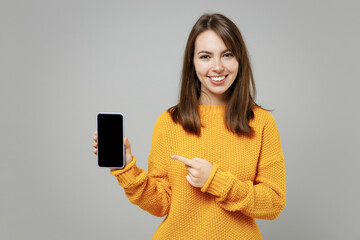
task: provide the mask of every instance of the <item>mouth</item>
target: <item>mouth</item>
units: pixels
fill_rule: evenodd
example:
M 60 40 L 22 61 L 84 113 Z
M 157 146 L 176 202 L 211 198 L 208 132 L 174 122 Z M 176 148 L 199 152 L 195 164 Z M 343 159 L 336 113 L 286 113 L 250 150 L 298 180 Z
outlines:
M 224 75 L 222 76 L 209 76 L 209 78 L 213 84 L 218 85 L 219 85 L 225 82 L 226 79 L 228 75 Z

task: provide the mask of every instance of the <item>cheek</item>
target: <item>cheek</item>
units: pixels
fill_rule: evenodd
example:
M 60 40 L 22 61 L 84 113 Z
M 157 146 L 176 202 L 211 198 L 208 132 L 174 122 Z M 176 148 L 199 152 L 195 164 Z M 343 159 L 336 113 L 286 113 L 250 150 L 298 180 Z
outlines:
M 236 61 L 235 63 L 232 63 L 229 67 L 228 69 L 235 75 L 235 78 L 238 72 L 239 65 Z
M 196 65 L 198 66 L 195 66 L 195 71 L 199 79 L 204 77 L 207 76 L 207 70 L 204 66 L 200 65 Z
M 200 73 L 199 72 L 199 68 L 195 66 L 195 72 L 197 77 L 199 78 Z

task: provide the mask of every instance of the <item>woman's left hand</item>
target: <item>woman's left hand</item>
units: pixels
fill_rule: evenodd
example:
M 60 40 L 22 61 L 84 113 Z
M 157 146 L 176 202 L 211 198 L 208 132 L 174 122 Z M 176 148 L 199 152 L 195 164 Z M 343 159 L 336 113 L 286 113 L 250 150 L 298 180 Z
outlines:
M 180 156 L 176 155 L 172 155 L 171 158 L 179 161 L 185 164 L 186 169 L 188 170 L 188 174 L 186 177 L 187 180 L 192 186 L 200 188 L 203 187 L 210 175 L 212 171 L 213 165 L 209 162 L 207 160 L 198 158 L 194 158 L 191 160 L 187 158 Z

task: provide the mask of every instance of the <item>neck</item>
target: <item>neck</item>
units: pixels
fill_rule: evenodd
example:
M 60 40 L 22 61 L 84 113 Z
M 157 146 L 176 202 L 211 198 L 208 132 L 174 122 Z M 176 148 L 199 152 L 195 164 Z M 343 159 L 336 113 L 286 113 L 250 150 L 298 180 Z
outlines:
M 199 99 L 199 104 L 202 105 L 226 105 L 226 102 L 223 96 L 214 96 L 210 97 L 203 94 L 202 93 Z

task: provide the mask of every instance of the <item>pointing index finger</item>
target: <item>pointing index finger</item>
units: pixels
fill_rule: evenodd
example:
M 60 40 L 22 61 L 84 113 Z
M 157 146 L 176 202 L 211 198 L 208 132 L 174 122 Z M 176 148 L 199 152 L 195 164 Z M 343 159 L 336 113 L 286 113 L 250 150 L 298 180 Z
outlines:
M 193 163 L 190 159 L 180 156 L 176 155 L 172 155 L 171 158 L 175 160 L 177 160 L 183 163 L 188 166 L 193 167 Z

